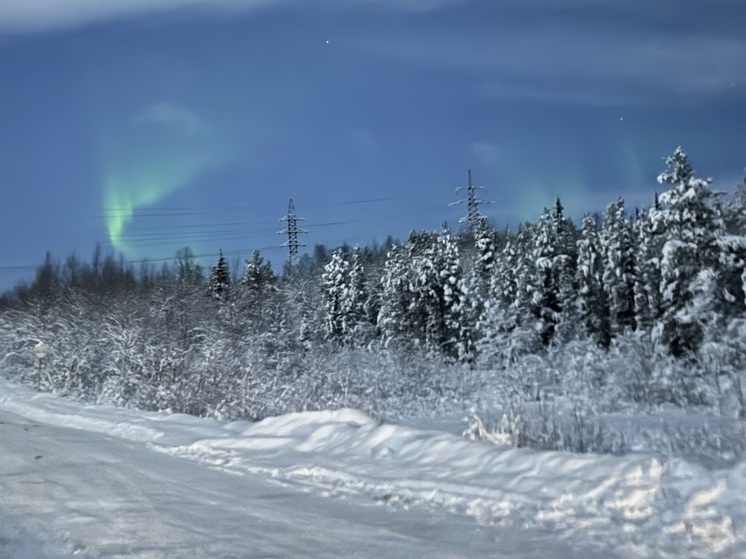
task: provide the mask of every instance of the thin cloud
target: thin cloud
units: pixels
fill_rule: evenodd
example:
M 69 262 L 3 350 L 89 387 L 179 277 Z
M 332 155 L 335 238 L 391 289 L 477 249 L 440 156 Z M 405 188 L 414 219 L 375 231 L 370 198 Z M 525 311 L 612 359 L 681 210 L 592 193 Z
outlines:
M 527 99 L 550 105 L 594 107 L 628 107 L 634 105 L 644 105 L 649 104 L 651 100 L 650 96 L 627 84 L 620 83 L 606 84 L 592 81 L 568 83 L 556 80 L 552 82 L 545 82 L 536 78 L 531 79 L 511 80 L 497 78 L 492 81 L 481 83 L 474 89 L 477 94 L 485 98 Z
M 704 29 L 683 34 L 676 24 L 669 24 L 658 11 L 640 19 L 611 17 L 621 8 L 617 2 L 609 1 L 594 5 L 578 0 L 564 0 L 574 7 L 575 19 L 558 14 L 550 18 L 537 9 L 512 12 L 495 10 L 489 24 L 476 25 L 467 33 L 461 33 L 440 22 L 415 32 L 383 37 L 371 36 L 359 38 L 355 46 L 371 55 L 385 57 L 405 63 L 428 65 L 451 70 L 471 77 L 474 89 L 482 94 L 586 105 L 637 104 L 671 95 L 707 95 L 732 93 L 734 82 L 746 73 L 746 37 L 740 32 L 709 32 Z M 718 21 L 724 29 L 734 10 L 724 10 Z M 696 27 L 697 13 L 689 14 L 688 26 Z M 704 7 L 702 17 L 715 18 L 708 7 Z M 721 0 L 721 7 L 735 5 Z M 638 3 L 633 14 L 643 10 Z
M 477 0 L 337 0 L 337 4 L 345 4 L 378 5 L 391 7 L 397 10 L 415 12 L 424 12 L 440 8 L 452 4 L 464 3 Z
M 215 11 L 242 11 L 247 12 L 272 6 L 293 5 L 305 5 L 308 0 L 0 0 L 0 32 L 5 31 L 21 32 L 28 31 L 40 31 L 59 28 L 71 28 L 98 22 L 162 13 L 186 9 L 196 9 Z M 350 6 L 377 5 L 399 11 L 419 12 L 432 10 L 448 4 L 467 2 L 471 0 L 317 0 L 315 7 L 349 8 Z
M 174 128 L 179 130 L 188 135 L 196 135 L 204 129 L 204 124 L 201 118 L 193 111 L 180 105 L 166 102 L 154 104 L 135 118 L 138 124 L 157 124 Z
M 501 147 L 494 143 L 483 141 L 473 142 L 469 147 L 472 156 L 482 165 L 487 168 L 496 168 L 502 165 L 504 165 L 507 159 L 507 155 Z
M 0 30 L 21 31 L 36 31 L 50 29 L 75 27 L 101 21 L 108 21 L 126 17 L 140 16 L 155 13 L 165 13 L 181 9 L 198 8 L 207 8 L 215 10 L 237 9 L 246 10 L 257 9 L 272 4 L 277 4 L 287 0 L 3 0 L 0 12 Z

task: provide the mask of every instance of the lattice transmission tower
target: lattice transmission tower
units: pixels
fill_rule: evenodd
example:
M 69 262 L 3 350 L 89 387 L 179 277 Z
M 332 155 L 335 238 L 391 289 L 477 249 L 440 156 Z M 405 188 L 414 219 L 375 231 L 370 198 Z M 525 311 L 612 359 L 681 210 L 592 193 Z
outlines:
M 468 182 L 466 186 L 456 188 L 455 191 L 458 192 L 465 190 L 467 191 L 467 198 L 449 204 L 449 206 L 462 205 L 467 205 L 467 215 L 458 220 L 466 230 L 474 232 L 486 224 L 486 217 L 481 215 L 479 211 L 480 205 L 492 204 L 492 201 L 487 201 L 477 198 L 476 193 L 477 189 L 484 189 L 484 186 L 475 186 L 472 181 L 471 169 L 468 169 Z
M 280 246 L 288 247 L 289 255 L 288 264 L 292 267 L 297 259 L 299 247 L 307 246 L 299 242 L 298 235 L 307 233 L 307 231 L 298 227 L 297 222 L 305 219 L 296 215 L 294 205 L 293 199 L 289 199 L 288 214 L 278 220 L 287 222 L 287 227 L 277 233 L 282 235 L 287 234 L 288 240 Z

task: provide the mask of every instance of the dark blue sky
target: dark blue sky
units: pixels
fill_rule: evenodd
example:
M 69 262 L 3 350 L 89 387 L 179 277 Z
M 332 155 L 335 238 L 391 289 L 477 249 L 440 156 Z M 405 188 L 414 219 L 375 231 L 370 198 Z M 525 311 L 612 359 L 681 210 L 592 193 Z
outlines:
M 741 0 L 288 0 L 2 0 L 0 22 L 0 288 L 9 287 L 49 250 L 60 259 L 73 252 L 86 259 L 97 242 L 122 251 L 131 260 L 170 258 L 178 248 L 189 244 L 211 266 L 219 249 L 243 259 L 258 247 L 277 265 L 285 258 L 277 232 L 291 196 L 308 232 L 305 243 L 367 243 L 390 234 L 403 238 L 413 228 L 437 229 L 444 219 L 455 225 L 463 209 L 450 207 L 470 167 L 486 198 L 496 203 L 483 209 L 500 226 L 535 218 L 559 195 L 573 217 L 599 210 L 621 194 L 631 206 L 649 204 L 664 157 L 683 144 L 699 174 L 717 178 L 720 189 L 732 190 L 746 165 L 746 4 Z

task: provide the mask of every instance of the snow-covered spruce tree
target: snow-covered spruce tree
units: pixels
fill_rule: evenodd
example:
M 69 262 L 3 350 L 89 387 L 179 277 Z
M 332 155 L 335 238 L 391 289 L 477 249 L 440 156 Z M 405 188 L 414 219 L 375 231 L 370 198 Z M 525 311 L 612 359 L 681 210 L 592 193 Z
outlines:
M 728 232 L 735 235 L 746 235 L 746 175 L 738 186 L 732 198 L 724 211 L 724 215 Z
M 555 281 L 554 267 L 555 247 L 553 237 L 552 219 L 549 211 L 545 208 L 539 223 L 533 253 L 535 272 L 529 287 L 531 294 L 530 307 L 536 330 L 540 335 L 543 343 L 547 345 L 552 341 L 556 325 L 559 321 L 560 306 L 558 288 Z
M 504 247 L 496 261 L 490 280 L 487 301 L 495 299 L 506 305 L 516 303 L 518 299 L 519 289 L 519 275 L 521 270 L 519 267 L 519 258 L 522 256 L 517 246 L 518 242 L 517 236 L 508 239 Z
M 497 254 L 495 233 L 496 232 L 485 224 L 474 232 L 474 262 L 471 273 L 469 290 L 475 315 L 479 315 L 485 303 L 490 295 L 492 278 L 494 274 Z
M 546 207 L 540 219 L 532 255 L 536 273 L 531 280 L 531 312 L 535 321 L 535 327 L 545 345 L 549 345 L 554 339 L 558 325 L 574 305 L 573 281 L 575 262 L 568 247 L 569 237 L 564 229 L 565 225 L 561 205 L 558 200 L 555 212 L 550 212 Z
M 541 346 L 541 341 L 535 329 L 530 305 L 532 294 L 531 286 L 535 284 L 535 268 L 531 259 L 536 227 L 530 223 L 520 225 L 517 235 L 508 238 L 495 263 L 494 272 L 490 284 L 489 295 L 478 318 L 476 330 L 478 334 L 477 349 L 479 360 L 487 366 L 504 366 L 515 361 L 522 355 L 537 351 Z
M 360 345 L 369 341 L 372 333 L 372 323 L 369 316 L 369 307 L 370 299 L 362 252 L 357 245 L 351 253 L 351 261 L 349 273 L 349 287 L 344 302 L 344 311 L 347 318 L 347 334 L 348 342 L 354 345 Z
M 606 294 L 603 288 L 603 257 L 597 223 L 590 215 L 586 214 L 582 221 L 580 237 L 577 242 L 578 255 L 577 260 L 576 281 L 578 288 L 576 307 L 578 318 L 585 329 L 585 333 L 602 346 L 608 347 L 610 340 Z
M 494 336 L 490 336 L 490 330 L 497 326 L 494 322 L 497 317 L 495 309 L 504 307 L 493 293 L 493 286 L 497 263 L 497 251 L 495 239 L 495 231 L 488 227 L 485 221 L 474 233 L 473 263 L 469 274 L 468 287 L 470 304 L 469 313 L 469 318 L 473 326 L 474 338 L 476 343 L 487 334 L 487 345 L 491 344 Z M 491 308 L 488 319 L 486 311 L 487 306 Z M 479 353 L 478 345 L 474 352 Z
M 552 217 L 553 228 L 555 232 L 557 252 L 560 254 L 566 254 L 572 257 L 577 257 L 576 240 L 576 236 L 574 228 L 570 220 L 564 214 L 564 208 L 559 198 L 556 198 L 555 206 Z
M 218 261 L 212 268 L 208 280 L 208 292 L 217 299 L 222 300 L 228 299 L 230 290 L 231 278 L 227 262 L 221 250 L 220 249 Z
M 321 277 L 324 300 L 324 320 L 327 338 L 338 345 L 344 343 L 348 330 L 348 311 L 347 304 L 349 299 L 350 281 L 349 262 L 345 259 L 341 250 L 336 250 L 332 255 L 331 259 L 325 266 Z
M 559 198 L 557 198 L 554 211 L 552 215 L 553 227 L 556 240 L 556 254 L 553 265 L 558 291 L 558 296 L 560 308 L 560 314 L 556 334 L 560 342 L 566 342 L 579 336 L 583 332 L 578 323 L 575 302 L 577 298 L 577 286 L 575 279 L 577 264 L 577 235 L 573 224 L 564 214 L 564 209 Z
M 720 257 L 719 265 L 720 273 L 720 283 L 722 290 L 722 296 L 724 301 L 723 316 L 726 320 L 732 318 L 744 315 L 746 311 L 746 234 L 738 235 L 724 235 L 718 238 Z
M 742 315 L 746 312 L 746 178 L 744 178 L 725 212 L 727 233 L 718 237 L 720 256 L 721 283 L 723 296 L 725 303 L 724 313 L 726 319 Z
M 501 300 L 515 309 L 515 314 L 519 322 L 533 328 L 533 316 L 531 310 L 531 302 L 533 297 L 534 287 L 539 281 L 533 253 L 538 233 L 538 228 L 535 224 L 527 222 L 521 225 L 514 240 L 505 247 L 494 277 L 494 284 L 492 290 Z
M 286 343 L 293 337 L 277 330 L 281 326 L 288 327 L 286 297 L 283 288 L 287 287 L 287 282 L 279 282 L 268 261 L 263 258 L 258 250 L 254 250 L 251 259 L 246 261 L 246 268 L 241 282 L 241 289 L 235 289 L 232 294 L 232 301 L 235 305 L 236 315 L 233 321 L 233 332 L 241 338 L 240 343 L 244 344 L 245 339 L 251 337 L 252 345 L 268 347 L 272 345 L 276 347 Z M 275 338 L 270 342 L 265 340 L 269 337 Z
M 265 290 L 265 288 L 275 283 L 277 279 L 272 269 L 271 264 L 262 257 L 259 250 L 254 250 L 251 259 L 246 261 L 246 269 L 243 277 L 241 283 L 249 292 L 258 294 Z
M 659 196 L 660 210 L 653 215 L 658 221 L 653 228 L 662 230 L 664 241 L 661 268 L 662 281 L 661 322 L 657 335 L 668 347 L 673 355 L 682 356 L 696 352 L 708 327 L 712 326 L 718 310 L 722 310 L 725 302 L 718 297 L 718 290 L 714 284 L 720 281 L 718 238 L 723 234 L 724 225 L 716 194 L 708 188 L 712 180 L 696 178 L 684 151 L 679 146 L 672 155 L 665 159 L 668 169 L 659 175 L 658 180 L 661 184 L 669 184 L 674 187 Z
M 612 338 L 621 335 L 627 330 L 633 330 L 635 326 L 634 301 L 635 270 L 634 263 L 634 244 L 631 225 L 625 216 L 624 201 L 620 198 L 615 202 L 611 204 L 606 208 L 603 227 L 601 236 L 604 261 L 603 286 L 607 298 L 609 310 L 609 330 Z
M 440 352 L 440 342 L 438 333 L 444 331 L 443 325 L 437 322 L 442 320 L 442 314 L 433 310 L 439 307 L 438 287 L 440 283 L 438 267 L 434 257 L 438 237 L 435 233 L 423 231 L 418 232 L 412 231 L 405 247 L 406 253 L 406 265 L 409 277 L 407 284 L 408 294 L 408 303 L 406 315 L 406 321 L 409 325 L 411 338 L 416 344 L 424 347 L 429 351 L 436 353 Z
M 634 237 L 636 242 L 634 286 L 635 316 L 636 327 L 639 332 L 650 333 L 660 316 L 661 308 L 661 272 L 662 240 L 661 231 L 653 229 L 654 220 L 652 215 L 660 210 L 654 207 L 640 214 L 633 224 Z
M 445 355 L 463 361 L 473 360 L 474 348 L 473 342 L 474 336 L 474 321 L 472 317 L 465 280 L 459 257 L 458 246 L 455 239 L 447 232 L 442 232 L 437 238 L 437 260 L 440 264 L 440 279 L 442 291 L 442 307 L 444 332 L 440 335 L 442 340 L 441 346 Z
M 384 276 L 384 287 L 379 322 L 386 344 L 406 345 L 411 342 L 434 354 L 456 359 L 470 359 L 472 346 L 470 324 L 467 318 L 468 304 L 456 240 L 445 231 L 438 235 L 427 232 L 412 232 L 403 251 L 391 251 Z
M 413 273 L 412 289 L 412 301 L 410 309 L 418 329 L 419 336 L 427 349 L 436 353 L 440 351 L 446 339 L 446 332 L 442 286 L 442 281 L 440 275 L 443 265 L 440 258 L 438 237 L 430 233 L 416 237 L 410 236 L 410 242 L 408 246 L 413 257 L 410 261 Z M 419 244 L 423 245 L 420 250 L 414 251 Z
M 406 348 L 409 343 L 414 340 L 414 322 L 411 318 L 410 308 L 411 300 L 411 294 L 410 285 L 411 275 L 408 263 L 407 251 L 404 247 L 393 246 L 388 253 L 381 282 L 382 282 L 380 308 L 377 321 L 384 344 L 388 347 Z

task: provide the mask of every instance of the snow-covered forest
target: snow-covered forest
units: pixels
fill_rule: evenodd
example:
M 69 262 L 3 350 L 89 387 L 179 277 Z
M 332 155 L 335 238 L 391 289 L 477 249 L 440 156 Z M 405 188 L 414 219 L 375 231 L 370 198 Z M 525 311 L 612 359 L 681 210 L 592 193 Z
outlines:
M 746 182 L 730 197 L 719 194 L 709 180 L 696 177 L 685 153 L 679 148 L 665 160 L 667 168 L 658 178 L 662 189 L 648 208 L 627 208 L 621 198 L 609 204 L 603 216 L 587 214 L 578 225 L 566 217 L 561 202 L 543 212 L 539 221 L 508 231 L 485 222 L 474 231 L 416 231 L 403 243 L 329 250 L 321 245 L 278 276 L 257 250 L 246 262 L 245 273 L 236 278 L 222 254 L 208 274 L 203 272 L 189 249 L 181 249 L 171 265 L 134 267 L 124 260 L 96 252 L 89 263 L 72 256 L 59 263 L 48 255 L 31 283 L 19 285 L 0 299 L 0 356 L 5 374 L 34 388 L 85 401 L 230 419 L 259 419 L 295 411 L 354 408 L 380 419 L 469 415 L 468 435 L 510 444 L 546 449 L 621 453 L 639 449 L 696 455 L 719 463 L 741 457 L 746 449 L 744 388 L 746 380 Z

